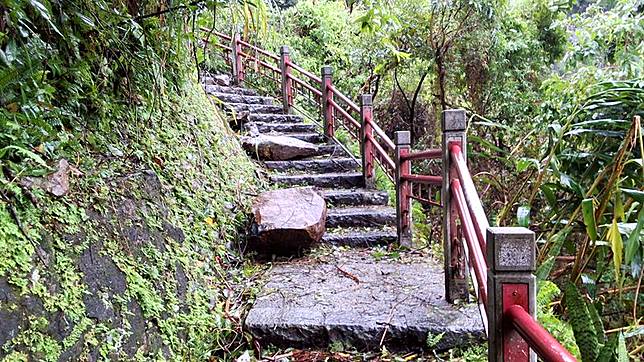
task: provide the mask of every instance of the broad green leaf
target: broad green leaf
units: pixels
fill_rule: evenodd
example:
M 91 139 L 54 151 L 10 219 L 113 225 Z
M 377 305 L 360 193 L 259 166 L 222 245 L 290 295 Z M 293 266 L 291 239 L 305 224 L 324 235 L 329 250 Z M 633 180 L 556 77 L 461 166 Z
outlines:
M 620 190 L 637 201 L 644 204 L 644 191 L 637 190 L 633 189 L 625 189 L 623 188 Z
M 548 256 L 544 262 L 538 267 L 535 274 L 538 280 L 545 280 L 547 279 L 554 264 L 556 256 L 560 254 L 562 246 L 564 242 L 570 233 L 572 229 L 570 226 L 567 226 L 561 230 L 554 235 L 553 236 L 550 241 L 551 244 L 550 249 L 548 252 Z
M 581 205 L 583 214 L 584 223 L 586 227 L 586 231 L 588 235 L 593 242 L 597 240 L 597 229 L 595 217 L 595 212 L 593 203 L 593 199 L 589 198 L 583 200 Z
M 613 260 L 615 272 L 616 279 L 620 280 L 620 273 L 622 261 L 623 249 L 623 243 L 619 229 L 617 225 L 617 219 L 613 217 L 613 221 L 608 231 L 607 236 L 607 240 L 609 241 L 610 245 L 613 255 Z
M 638 218 L 636 226 L 630 234 L 627 240 L 625 248 L 625 263 L 630 264 L 637 253 L 642 247 L 642 241 L 643 239 L 641 233 L 644 226 L 644 208 L 641 208 L 638 214 Z
M 619 336 L 619 340 L 616 351 L 617 355 L 617 361 L 620 362 L 629 362 L 629 360 L 628 351 L 626 346 L 624 334 L 620 332 Z

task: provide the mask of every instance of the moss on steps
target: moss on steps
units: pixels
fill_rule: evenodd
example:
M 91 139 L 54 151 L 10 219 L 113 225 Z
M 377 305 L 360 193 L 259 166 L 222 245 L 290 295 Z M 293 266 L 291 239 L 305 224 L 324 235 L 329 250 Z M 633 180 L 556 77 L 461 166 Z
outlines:
M 234 251 L 240 226 L 244 224 L 249 197 L 258 187 L 254 164 L 249 160 L 225 121 L 210 103 L 194 80 L 184 86 L 182 94 L 162 97 L 162 111 L 139 116 L 143 121 L 139 126 L 114 121 L 104 138 L 90 135 L 80 148 L 65 155 L 81 173 L 70 176 L 70 190 L 64 197 L 56 198 L 39 189 L 20 187 L 17 179 L 7 187 L 12 197 L 0 200 L 0 348 L 0 357 L 6 360 L 129 359 L 149 359 L 153 358 L 199 360 L 225 353 L 242 339 L 237 321 L 243 310 L 245 297 L 251 287 L 247 282 L 253 266 L 243 265 Z M 118 142 L 107 142 L 114 134 L 118 134 Z M 89 136 L 78 132 L 75 137 Z

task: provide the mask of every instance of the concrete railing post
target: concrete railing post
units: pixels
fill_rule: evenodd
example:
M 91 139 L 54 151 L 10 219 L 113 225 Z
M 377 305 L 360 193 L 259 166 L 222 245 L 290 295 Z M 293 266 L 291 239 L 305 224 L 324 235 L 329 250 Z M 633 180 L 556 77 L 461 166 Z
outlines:
M 488 360 L 494 362 L 508 361 L 517 362 L 536 362 L 536 355 L 530 349 L 526 341 L 508 323 L 503 321 L 504 311 L 514 305 L 521 305 L 534 319 L 536 300 L 536 288 L 534 272 L 535 268 L 536 248 L 534 232 L 522 227 L 488 227 L 487 232 L 487 242 L 488 288 L 487 314 L 488 320 Z
M 395 153 L 395 177 L 396 197 L 397 229 L 398 241 L 400 245 L 410 246 L 412 237 L 411 222 L 411 200 L 410 195 L 409 182 L 404 180 L 404 176 L 411 174 L 411 161 L 401 161 L 401 156 L 409 154 L 411 146 L 410 143 L 410 131 L 397 131 L 395 134 L 395 142 L 396 148 Z
M 242 51 L 241 44 L 239 41 L 239 34 L 235 31 L 232 36 L 232 42 L 231 46 L 232 52 L 232 64 L 233 80 L 234 84 L 239 85 L 243 85 L 244 79 L 244 74 L 243 63 L 241 53 Z
M 321 90 L 322 95 L 321 104 L 321 109 L 323 121 L 324 133 L 330 143 L 331 141 L 334 136 L 334 110 L 328 101 L 333 100 L 333 93 L 329 87 L 332 85 L 332 66 L 325 66 L 321 68 L 321 81 L 322 79 Z
M 282 101 L 285 113 L 290 113 L 293 104 L 292 81 L 290 77 L 291 72 L 290 61 L 290 52 L 288 46 L 280 46 L 280 68 L 282 77 L 281 81 Z
M 443 207 L 443 238 L 445 271 L 445 298 L 450 302 L 467 299 L 469 295 L 467 288 L 466 269 L 466 264 L 463 246 L 457 228 L 458 211 L 451 201 L 450 188 L 451 180 L 458 177 L 452 166 L 449 151 L 449 144 L 455 142 L 460 143 L 464 157 L 466 152 L 466 116 L 464 110 L 457 109 L 453 110 L 444 110 L 442 120 L 442 131 L 443 169 L 442 176 L 443 180 L 441 196 Z
M 373 137 L 373 128 L 372 124 L 373 114 L 372 98 L 371 94 L 362 94 L 360 98 L 361 102 L 360 106 L 361 120 L 360 140 L 362 161 L 362 169 L 366 188 L 370 189 L 375 187 L 374 156 L 374 147 L 371 140 Z

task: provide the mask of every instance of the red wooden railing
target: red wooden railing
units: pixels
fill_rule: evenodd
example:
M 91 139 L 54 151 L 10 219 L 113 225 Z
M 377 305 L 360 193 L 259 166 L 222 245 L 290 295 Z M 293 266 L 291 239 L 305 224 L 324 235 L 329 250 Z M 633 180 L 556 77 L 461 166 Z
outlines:
M 365 187 L 374 187 L 375 168 L 377 162 L 388 177 L 395 182 L 398 240 L 403 244 L 411 241 L 411 199 L 443 208 L 443 221 L 446 298 L 450 301 L 469 298 L 467 276 L 469 271 L 489 341 L 489 361 L 536 361 L 535 351 L 545 362 L 575 361 L 574 357 L 564 348 L 535 320 L 535 246 L 534 233 L 524 228 L 496 228 L 490 226 L 467 165 L 465 152 L 466 144 L 466 119 L 464 110 L 446 110 L 442 121 L 443 137 L 442 148 L 411 152 L 410 134 L 406 131 L 396 132 L 395 142 L 374 122 L 371 95 L 365 93 L 359 97 L 360 105 L 337 89 L 333 82 L 331 67 L 323 67 L 318 77 L 294 63 L 286 46 L 281 47 L 278 56 L 242 40 L 235 33 L 231 36 L 207 29 L 201 29 L 217 37 L 215 45 L 223 50 L 226 59 L 232 67 L 234 83 L 241 84 L 247 79 L 247 70 L 252 69 L 254 74 L 280 84 L 282 103 L 287 113 L 296 108 L 298 95 L 308 95 L 307 100 L 320 112 L 323 122 L 322 129 L 330 142 L 337 142 L 336 133 L 338 126 L 346 130 L 360 145 Z M 442 160 L 442 176 L 421 175 L 412 173 L 412 160 Z M 440 198 L 434 197 L 432 191 L 441 186 Z

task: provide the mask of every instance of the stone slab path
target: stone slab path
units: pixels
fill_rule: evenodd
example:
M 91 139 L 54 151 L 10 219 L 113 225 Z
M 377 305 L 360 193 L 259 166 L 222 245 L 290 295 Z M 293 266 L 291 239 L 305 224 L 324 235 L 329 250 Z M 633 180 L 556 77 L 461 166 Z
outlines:
M 434 349 L 448 349 L 484 338 L 478 309 L 475 305 L 459 307 L 447 303 L 443 297 L 444 290 L 442 266 L 426 256 L 404 255 L 399 259 L 376 260 L 371 250 L 338 251 L 318 259 L 305 259 L 275 265 L 269 274 L 269 279 L 246 319 L 246 325 L 250 332 L 265 345 L 270 344 L 286 346 L 311 347 L 325 347 L 337 342 L 363 350 L 377 350 L 382 340 L 390 349 L 424 348 L 429 332 L 433 335 L 444 334 Z
M 276 105 L 273 98 L 259 96 L 255 90 L 216 84 L 215 78 L 203 77 L 205 90 L 228 112 L 232 113 L 241 133 L 277 135 L 295 138 L 312 143 L 317 150 L 312 156 L 295 160 L 265 161 L 264 165 L 272 182 L 282 187 L 301 185 L 317 187 L 327 204 L 326 232 L 321 243 L 335 246 L 331 254 L 323 256 L 309 256 L 274 265 L 266 274 L 267 282 L 245 320 L 245 327 L 263 346 L 324 348 L 337 343 L 362 350 L 378 350 L 382 344 L 393 350 L 427 348 L 427 336 L 443 335 L 433 348 L 441 350 L 469 344 L 485 337 L 477 306 L 458 307 L 447 303 L 444 298 L 442 266 L 428 256 L 403 252 L 398 259 L 379 259 L 374 256 L 374 246 L 391 244 L 396 241 L 395 225 L 396 215 L 386 192 L 365 188 L 359 163 L 331 140 L 326 140 L 315 125 L 306 123 L 301 115 L 284 114 L 280 105 Z

